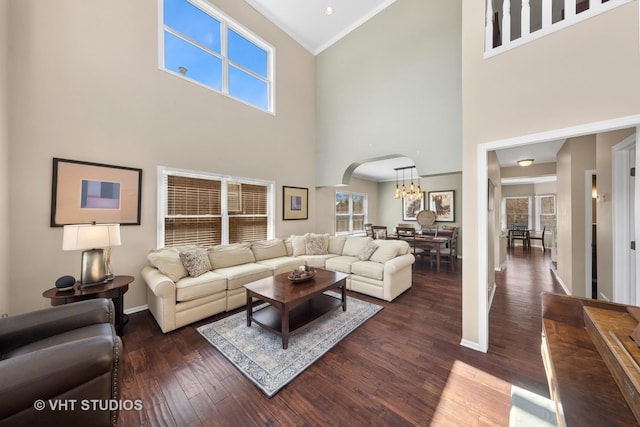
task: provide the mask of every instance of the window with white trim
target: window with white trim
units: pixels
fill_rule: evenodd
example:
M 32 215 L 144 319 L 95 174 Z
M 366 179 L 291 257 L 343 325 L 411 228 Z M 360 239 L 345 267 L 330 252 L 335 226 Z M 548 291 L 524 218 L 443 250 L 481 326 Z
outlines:
M 180 170 L 160 167 L 158 181 L 159 194 L 158 201 L 158 247 L 177 246 L 191 244 L 210 246 L 214 245 L 264 240 L 274 238 L 274 182 Z
M 270 45 L 219 11 L 203 0 L 159 0 L 161 4 L 160 8 L 162 29 L 160 39 L 160 67 L 167 71 L 269 112 L 274 112 L 274 48 Z
M 555 195 L 542 195 L 540 196 L 536 196 L 535 200 L 536 206 L 536 222 L 535 227 L 536 231 L 542 231 L 543 227 L 547 226 L 547 230 L 555 230 L 556 224 L 556 199 Z
M 510 229 L 515 224 L 524 225 L 531 229 L 531 197 L 504 197 L 502 205 L 502 213 L 503 223 L 502 225 L 504 229 Z
M 336 235 L 345 234 L 352 234 L 358 232 L 364 232 L 364 225 L 367 221 L 368 211 L 368 199 L 366 194 L 349 192 L 342 192 L 338 191 L 336 194 L 336 204 L 335 213 L 336 217 L 335 224 L 335 231 Z

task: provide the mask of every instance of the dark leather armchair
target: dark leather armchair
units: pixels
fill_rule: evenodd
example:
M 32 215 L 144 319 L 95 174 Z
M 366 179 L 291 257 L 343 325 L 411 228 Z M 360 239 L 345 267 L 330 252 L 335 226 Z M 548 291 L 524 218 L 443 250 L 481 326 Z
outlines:
M 72 426 L 116 426 L 118 411 L 110 401 L 116 401 L 120 398 L 119 369 L 122 344 L 113 327 L 114 309 L 112 302 L 107 299 L 93 299 L 54 307 L 0 319 L 0 426 L 45 426 L 57 425 Z M 106 409 L 102 411 L 98 405 L 94 411 L 91 400 L 99 400 Z

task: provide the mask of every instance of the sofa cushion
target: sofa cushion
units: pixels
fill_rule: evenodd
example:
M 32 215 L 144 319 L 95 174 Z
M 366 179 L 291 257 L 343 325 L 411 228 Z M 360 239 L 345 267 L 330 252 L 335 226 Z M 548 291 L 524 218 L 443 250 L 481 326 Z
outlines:
M 275 258 L 283 257 L 287 257 L 287 252 L 284 241 L 281 239 L 269 239 L 271 240 L 266 240 L 252 243 L 251 248 L 254 255 L 256 261 L 258 261 Z
M 256 263 L 248 263 L 245 264 L 221 268 L 215 270 L 215 273 L 219 274 L 227 278 L 227 290 L 237 289 L 250 282 L 272 276 L 272 271 L 268 266 Z
M 358 254 L 358 259 L 362 261 L 366 261 L 370 259 L 371 255 L 378 249 L 378 245 L 372 240 L 368 242 L 367 243 Z
M 306 254 L 306 235 L 298 236 L 300 235 L 291 235 L 292 252 L 292 256 L 298 256 Z
M 356 275 L 378 280 L 383 280 L 384 270 L 384 264 L 378 262 L 372 261 L 360 261 L 354 262 L 351 266 L 351 272 Z
M 310 233 L 305 236 L 305 255 L 322 255 L 327 254 L 329 238 L 329 235 L 327 235 Z
M 147 256 L 148 261 L 163 274 L 167 276 L 171 280 L 175 282 L 189 275 L 188 271 L 185 268 L 180 259 L 180 254 L 177 248 L 166 248 L 150 251 Z
M 217 269 L 255 262 L 255 257 L 250 247 L 251 243 L 234 243 L 236 244 L 223 245 L 219 245 L 209 249 L 208 254 L 213 270 Z
M 301 261 L 300 264 L 305 264 L 310 267 L 321 268 L 325 268 L 326 260 L 339 256 L 335 254 L 327 254 L 323 255 L 303 255 L 296 258 Z
M 396 257 L 400 249 L 400 245 L 395 244 L 396 241 L 377 240 L 375 241 L 377 248 L 368 260 L 380 263 L 384 263 Z M 401 241 L 397 241 L 403 243 L 405 243 Z
M 304 265 L 304 261 L 295 257 L 291 257 L 285 256 L 281 257 L 273 258 L 257 261 L 258 264 L 264 265 L 270 268 L 274 275 L 280 274 L 286 272 L 290 272 L 302 265 Z
M 191 277 L 197 277 L 212 269 L 206 249 L 202 248 L 198 248 L 181 252 L 180 253 L 180 260 Z
M 374 240 L 369 237 L 353 236 L 349 236 L 346 240 L 343 250 L 342 255 L 354 257 L 357 257 L 359 254 L 367 244 L 368 242 Z
M 338 257 L 333 257 L 326 260 L 325 265 L 327 270 L 349 274 L 351 273 L 351 265 L 354 263 L 359 261 L 356 256 L 336 256 Z
M 329 238 L 328 253 L 333 254 L 342 255 L 344 246 L 347 238 L 346 236 L 330 236 Z
M 227 278 L 212 271 L 208 271 L 203 274 L 196 277 L 186 277 L 176 282 L 176 301 L 181 302 L 190 301 L 226 290 L 227 284 Z

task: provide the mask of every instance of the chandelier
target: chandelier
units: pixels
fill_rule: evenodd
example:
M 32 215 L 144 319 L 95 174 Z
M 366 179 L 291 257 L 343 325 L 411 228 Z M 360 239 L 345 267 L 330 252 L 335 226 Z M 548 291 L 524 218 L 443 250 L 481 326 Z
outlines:
M 423 198 L 423 192 L 420 186 L 419 177 L 418 178 L 418 184 L 419 185 L 415 186 L 413 180 L 413 171 L 416 167 L 415 165 L 405 167 L 393 168 L 396 172 L 396 187 L 394 193 L 394 199 L 404 198 L 409 201 L 419 200 Z M 405 182 L 405 170 L 409 168 L 411 173 L 410 178 L 410 184 L 408 188 L 406 187 Z M 399 186 L 398 175 L 398 170 L 402 170 L 402 187 Z

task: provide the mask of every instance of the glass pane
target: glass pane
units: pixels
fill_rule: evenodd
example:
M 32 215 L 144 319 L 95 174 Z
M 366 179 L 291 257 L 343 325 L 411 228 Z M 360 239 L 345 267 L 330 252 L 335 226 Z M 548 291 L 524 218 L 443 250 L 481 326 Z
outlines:
M 267 79 L 268 53 L 245 38 L 241 36 L 229 28 L 228 35 L 228 54 L 229 60 Z
M 362 195 L 353 194 L 355 195 L 352 195 L 352 201 L 353 205 L 352 210 L 353 214 L 364 214 L 364 203 L 365 197 Z
M 165 246 L 177 246 L 189 244 L 196 244 L 208 246 L 221 244 L 221 222 L 220 218 L 165 218 Z
M 230 66 L 229 71 L 229 94 L 234 97 L 266 110 L 268 109 L 268 87 L 267 83 L 237 68 Z
M 336 219 L 336 233 L 341 233 L 350 231 L 349 230 L 349 217 L 347 216 L 337 216 Z
M 165 44 L 164 51 L 165 69 L 181 73 L 187 77 L 219 91 L 222 89 L 222 61 L 217 57 L 197 47 L 170 33 L 165 32 Z
M 267 225 L 268 221 L 267 217 L 237 217 L 231 216 L 229 219 L 229 243 L 239 243 L 264 240 L 267 239 Z
M 541 211 L 542 214 L 554 214 L 555 212 L 555 200 L 554 196 L 544 196 L 546 197 L 541 197 L 540 203 Z
M 528 205 L 529 199 L 527 198 L 511 198 L 506 200 L 506 208 L 507 224 L 507 228 L 509 228 L 514 224 L 521 224 L 528 225 L 528 215 L 529 209 Z
M 336 213 L 349 213 L 349 195 L 345 193 L 336 193 Z
M 220 22 L 201 10 L 184 0 L 164 0 L 164 24 L 191 39 L 220 54 Z
M 353 231 L 355 232 L 360 231 L 364 231 L 364 216 L 358 215 L 354 215 L 353 218 Z

